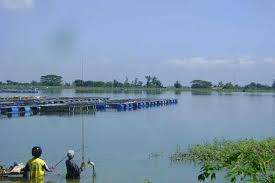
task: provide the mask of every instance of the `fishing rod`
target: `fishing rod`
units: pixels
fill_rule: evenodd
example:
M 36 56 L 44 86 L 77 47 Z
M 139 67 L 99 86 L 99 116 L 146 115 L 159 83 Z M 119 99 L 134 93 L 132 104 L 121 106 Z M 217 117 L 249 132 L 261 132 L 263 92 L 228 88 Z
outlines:
M 81 166 L 84 165 L 83 167 L 85 168 L 85 164 L 84 151 L 84 121 L 82 107 L 81 110 L 81 116 L 82 130 L 82 142 L 81 140 L 82 144 L 82 161 Z M 84 79 L 83 81 L 84 76 L 83 69 L 83 62 L 84 62 L 82 59 L 82 86 L 84 83 Z
M 85 137 L 84 124 L 85 126 L 83 115 L 83 110 L 81 107 L 81 115 L 82 131 L 82 140 L 81 138 L 82 144 L 82 160 L 81 167 L 85 168 L 84 169 L 86 168 L 85 159 L 85 154 L 84 150 L 85 142 Z M 93 162 L 88 158 L 88 160 L 87 164 L 92 166 L 93 168 L 93 178 L 96 174 L 95 173 L 95 163 Z M 84 73 L 83 69 L 84 63 L 84 58 L 82 61 L 82 74 L 81 72 L 82 78 L 82 87 L 84 84 Z

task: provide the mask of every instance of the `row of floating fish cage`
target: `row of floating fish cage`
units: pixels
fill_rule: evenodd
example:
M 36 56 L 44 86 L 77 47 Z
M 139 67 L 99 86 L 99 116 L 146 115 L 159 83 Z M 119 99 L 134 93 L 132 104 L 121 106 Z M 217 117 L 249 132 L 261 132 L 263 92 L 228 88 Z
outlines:
M 58 104 L 48 104 L 50 105 L 33 106 L 29 107 L 23 106 L 15 106 L 1 107 L 0 110 L 0 114 L 4 114 L 3 115 L 7 114 L 26 113 L 33 113 L 35 114 L 39 112 L 47 113 L 62 112 L 69 112 L 88 111 L 96 111 L 96 105 L 94 104 L 76 105 Z
M 15 113 L 24 113 L 37 112 L 39 111 L 39 107 L 35 106 L 31 107 L 25 106 L 12 106 L 8 107 L 1 107 L 0 110 L 0 114 Z
M 0 89 L 0 93 L 38 93 L 39 92 L 38 89 Z
M 108 108 L 115 109 L 118 111 L 135 110 L 145 108 L 153 107 L 157 106 L 161 106 L 173 104 L 177 104 L 178 102 L 178 100 L 176 99 L 168 99 L 150 100 L 146 100 L 140 99 L 142 100 L 132 100 L 123 102 L 119 102 L 115 101 L 115 102 L 110 101 L 106 106 Z
M 0 114 L 4 115 L 19 114 L 21 116 L 32 114 L 36 114 L 40 112 L 46 113 L 63 112 L 68 112 L 91 111 L 104 111 L 108 109 L 114 109 L 118 111 L 136 110 L 139 109 L 152 107 L 159 106 L 163 106 L 173 104 L 177 104 L 179 100 L 175 99 L 134 99 L 112 100 L 88 100 L 78 99 L 71 102 L 70 101 L 55 103 L 41 103 L 38 105 L 25 106 L 27 105 L 16 106 L 4 105 L 0 103 Z M 59 101 L 64 101 L 63 99 Z
M 62 97 L 56 98 L 36 97 L 30 97 L 28 98 L 0 98 L 0 107 L 3 106 L 26 106 L 38 105 L 57 104 L 70 104 L 72 105 L 86 102 L 87 103 L 96 103 L 103 102 L 109 99 L 110 98 L 102 97 Z

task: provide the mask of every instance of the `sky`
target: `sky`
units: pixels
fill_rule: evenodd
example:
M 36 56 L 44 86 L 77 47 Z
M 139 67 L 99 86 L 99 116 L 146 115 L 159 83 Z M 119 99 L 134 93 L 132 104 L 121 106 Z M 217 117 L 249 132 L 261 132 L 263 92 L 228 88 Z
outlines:
M 123 82 L 127 76 L 131 81 L 136 77 L 143 81 L 145 75 L 155 75 L 166 85 L 171 85 L 178 79 L 183 85 L 190 85 L 191 80 L 198 79 L 208 80 L 215 83 L 219 81 L 246 84 L 253 81 L 270 85 L 275 77 L 275 0 L 154 0 L 77 0 L 0 0 L 0 81 L 10 80 L 24 82 L 35 80 L 39 81 L 40 75 L 55 74 L 63 76 L 64 81 L 71 81 L 82 78 L 82 65 L 83 67 L 83 80 L 101 80 L 106 81 L 116 79 Z

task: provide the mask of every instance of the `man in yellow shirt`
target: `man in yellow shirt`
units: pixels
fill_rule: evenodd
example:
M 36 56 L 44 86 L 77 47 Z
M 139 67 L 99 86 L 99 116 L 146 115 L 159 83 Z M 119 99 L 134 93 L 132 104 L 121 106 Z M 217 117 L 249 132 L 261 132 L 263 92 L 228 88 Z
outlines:
M 33 158 L 29 160 L 27 164 L 26 165 L 23 170 L 24 172 L 24 177 L 27 178 L 29 177 L 31 179 L 43 179 L 44 177 L 44 170 L 51 172 L 52 170 L 48 168 L 47 164 L 43 161 L 45 160 L 40 159 L 41 153 L 42 155 L 42 151 L 41 147 L 37 146 L 36 146 L 32 148 L 32 154 Z

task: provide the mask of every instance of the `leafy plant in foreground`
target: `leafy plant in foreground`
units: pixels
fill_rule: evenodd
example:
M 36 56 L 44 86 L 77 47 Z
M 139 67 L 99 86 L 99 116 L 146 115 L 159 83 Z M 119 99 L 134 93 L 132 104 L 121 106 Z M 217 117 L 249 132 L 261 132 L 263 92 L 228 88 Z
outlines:
M 226 170 L 226 178 L 231 182 L 236 182 L 237 180 L 249 182 L 275 183 L 275 138 L 270 138 L 261 141 L 251 140 L 227 141 L 222 141 L 214 140 L 214 142 L 210 144 L 198 145 L 192 147 L 186 152 L 178 150 L 171 157 L 171 161 L 182 161 L 187 160 L 196 161 L 202 163 L 201 172 L 199 176 L 198 175 L 198 180 L 203 181 L 209 178 L 213 180 L 216 179 L 216 172 L 222 170 Z
M 145 183 L 151 183 L 149 178 L 146 178 L 144 182 Z

